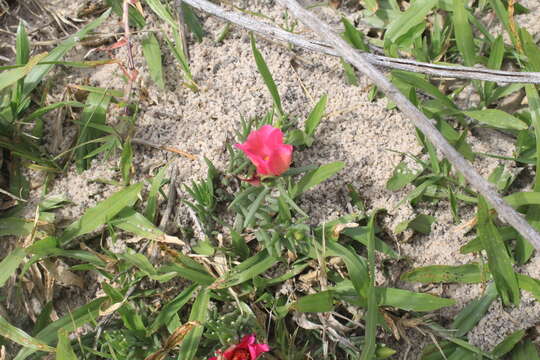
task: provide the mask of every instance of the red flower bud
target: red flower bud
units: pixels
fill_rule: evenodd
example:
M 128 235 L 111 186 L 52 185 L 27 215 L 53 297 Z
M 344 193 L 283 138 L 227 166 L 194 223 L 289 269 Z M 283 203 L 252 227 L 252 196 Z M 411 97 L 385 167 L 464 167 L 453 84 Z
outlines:
M 208 360 L 256 360 L 261 354 L 270 350 L 270 347 L 266 344 L 256 344 L 255 334 L 251 334 L 244 336 L 239 344 L 231 346 L 217 357 L 212 357 Z

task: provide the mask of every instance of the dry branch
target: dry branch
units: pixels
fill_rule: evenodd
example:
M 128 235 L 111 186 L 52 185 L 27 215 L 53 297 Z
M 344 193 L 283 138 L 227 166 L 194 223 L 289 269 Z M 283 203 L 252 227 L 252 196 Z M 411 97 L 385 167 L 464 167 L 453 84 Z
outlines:
M 412 60 L 387 57 L 354 50 L 355 54 L 362 54 L 363 59 L 370 64 L 381 67 L 421 73 L 433 76 L 488 81 L 503 83 L 527 83 L 540 84 L 540 73 L 534 72 L 514 72 L 494 70 L 484 68 L 468 67 L 457 65 L 450 66 L 420 62 Z M 225 9 L 206 0 L 182 0 L 186 3 L 198 9 L 236 24 L 270 38 L 287 42 L 308 50 L 334 56 L 341 56 L 328 42 L 322 42 L 305 38 L 277 27 Z
M 427 137 L 444 155 L 458 171 L 462 173 L 471 186 L 491 203 L 501 218 L 510 224 L 538 250 L 540 250 L 540 236 L 528 223 L 523 217 L 505 202 L 488 182 L 477 173 L 474 169 L 444 138 L 429 119 L 410 102 L 383 74 L 368 61 L 364 54 L 359 53 L 340 37 L 326 24 L 313 14 L 302 7 L 294 0 L 277 0 L 280 4 L 288 8 L 292 13 L 317 34 L 331 44 L 342 57 L 370 79 L 390 99 L 395 102 L 401 111 L 413 122 L 414 126 L 420 129 Z

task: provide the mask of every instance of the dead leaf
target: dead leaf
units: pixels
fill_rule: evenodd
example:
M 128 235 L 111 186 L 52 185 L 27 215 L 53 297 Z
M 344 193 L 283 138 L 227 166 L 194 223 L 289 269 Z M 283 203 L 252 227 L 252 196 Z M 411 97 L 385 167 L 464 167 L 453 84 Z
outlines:
M 42 263 L 44 267 L 48 270 L 53 278 L 60 284 L 66 286 L 76 286 L 84 290 L 85 285 L 84 280 L 80 277 L 72 272 L 68 270 L 67 266 L 62 264 L 58 260 L 55 264 L 48 260 L 43 260 Z
M 338 224 L 334 226 L 333 232 L 332 234 L 334 238 L 335 238 L 339 237 L 340 233 L 344 230 L 348 228 L 354 228 L 359 226 L 359 224 L 357 223 L 346 223 L 344 224 Z

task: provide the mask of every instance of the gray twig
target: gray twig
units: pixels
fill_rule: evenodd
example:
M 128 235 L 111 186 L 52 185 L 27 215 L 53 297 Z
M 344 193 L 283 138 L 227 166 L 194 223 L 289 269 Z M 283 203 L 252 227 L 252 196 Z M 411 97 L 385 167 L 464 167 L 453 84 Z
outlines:
M 515 72 L 495 70 L 484 68 L 468 67 L 457 65 L 443 65 L 426 63 L 413 60 L 387 57 L 354 50 L 354 54 L 361 55 L 366 63 L 381 67 L 426 74 L 432 76 L 489 81 L 503 83 L 527 83 L 540 84 L 540 72 Z M 267 37 L 287 42 L 308 50 L 334 56 L 340 56 L 338 51 L 327 42 L 307 39 L 303 37 L 284 30 L 280 28 L 225 9 L 206 0 L 182 0 L 186 3 L 198 9 L 221 18 Z
M 477 173 L 474 169 L 444 138 L 429 119 L 410 102 L 388 79 L 365 58 L 365 54 L 359 53 L 340 37 L 333 32 L 331 28 L 312 13 L 303 8 L 294 0 L 277 0 L 280 4 L 286 7 L 306 25 L 322 38 L 333 45 L 336 50 L 342 57 L 370 79 L 390 99 L 395 102 L 402 112 L 411 120 L 415 127 L 419 128 L 465 178 L 471 185 L 475 189 L 491 203 L 501 218 L 510 224 L 538 250 L 540 250 L 540 236 L 528 223 L 523 217 L 504 201 L 489 183 Z

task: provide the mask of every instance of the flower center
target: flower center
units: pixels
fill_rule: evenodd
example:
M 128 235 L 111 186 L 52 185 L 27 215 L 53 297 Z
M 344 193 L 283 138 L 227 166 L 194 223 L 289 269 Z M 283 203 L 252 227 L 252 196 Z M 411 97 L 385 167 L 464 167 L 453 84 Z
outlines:
M 262 158 L 266 161 L 270 160 L 269 159 L 269 156 L 265 156 Z
M 236 349 L 233 354 L 231 358 L 231 360 L 250 360 L 251 358 L 249 351 L 246 349 Z

